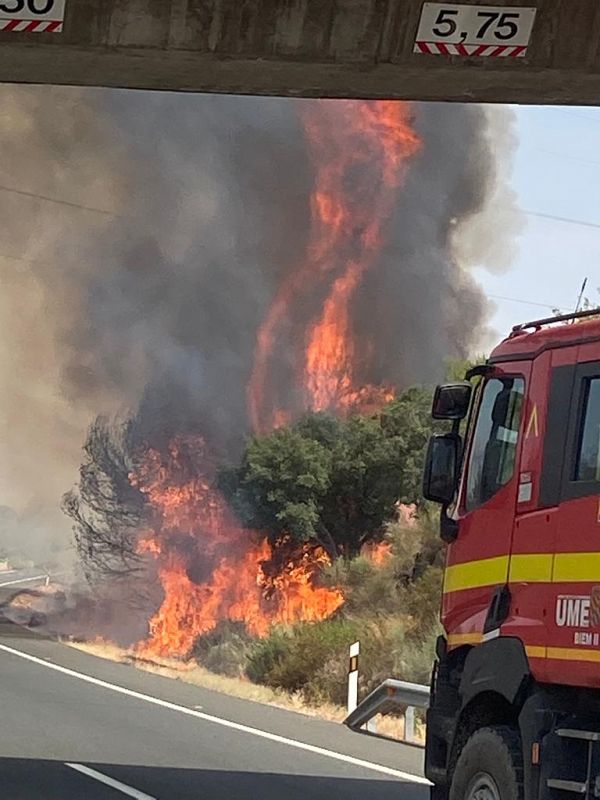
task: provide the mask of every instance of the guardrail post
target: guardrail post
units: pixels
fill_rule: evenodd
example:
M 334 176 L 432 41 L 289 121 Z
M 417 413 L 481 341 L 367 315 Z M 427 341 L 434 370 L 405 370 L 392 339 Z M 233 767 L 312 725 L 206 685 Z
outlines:
M 365 725 L 366 731 L 370 733 L 375 734 L 377 733 L 377 722 L 376 718 L 371 718 L 373 719 L 368 720 Z
M 347 708 L 349 714 L 355 710 L 358 704 L 358 658 L 360 650 L 360 642 L 355 642 L 350 647 L 350 656 L 348 676 Z
M 404 738 L 407 742 L 414 742 L 415 738 L 415 708 L 412 706 L 407 706 L 405 713 Z

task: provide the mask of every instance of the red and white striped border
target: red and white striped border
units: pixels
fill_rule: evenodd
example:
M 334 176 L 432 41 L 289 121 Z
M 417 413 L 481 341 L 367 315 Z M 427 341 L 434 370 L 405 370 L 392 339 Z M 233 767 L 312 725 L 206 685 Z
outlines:
M 414 53 L 450 55 L 467 56 L 492 57 L 525 57 L 527 50 L 527 46 L 501 45 L 482 45 L 452 44 L 424 42 L 415 42 Z
M 28 20 L 10 19 L 0 19 L 0 31 L 9 32 L 21 32 L 58 33 L 62 32 L 63 20 L 36 20 L 32 21 Z

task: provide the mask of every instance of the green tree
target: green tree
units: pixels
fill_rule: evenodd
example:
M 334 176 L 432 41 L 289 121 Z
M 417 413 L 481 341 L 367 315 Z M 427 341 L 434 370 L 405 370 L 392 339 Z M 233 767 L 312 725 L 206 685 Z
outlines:
M 403 453 L 396 436 L 390 436 L 382 424 L 382 417 L 353 417 L 341 426 L 339 436 L 333 444 L 329 488 L 320 509 L 321 521 L 335 543 L 338 553 L 348 557 L 358 554 L 364 543 L 382 537 L 384 523 L 394 516 L 396 502 L 401 498 L 404 473 Z
M 247 527 L 265 532 L 272 544 L 288 536 L 298 543 L 313 539 L 321 543 L 332 556 L 335 552 L 335 545 L 322 525 L 320 517 L 323 501 L 329 488 L 331 468 L 331 452 L 326 446 L 295 429 L 281 428 L 266 436 L 253 437 L 248 443 L 239 468 L 224 470 L 219 475 L 219 485 L 234 509 Z
M 342 421 L 325 414 L 309 414 L 291 428 L 280 429 L 268 435 L 255 437 L 249 441 L 239 467 L 223 471 L 220 476 L 220 486 L 245 525 L 264 532 L 272 543 L 288 538 L 297 543 L 313 540 L 321 544 L 332 557 L 356 555 L 366 541 L 382 538 L 385 524 L 394 517 L 396 502 L 415 503 L 419 502 L 423 453 L 434 426 L 430 416 L 431 390 L 413 387 L 403 393 L 376 416 L 358 416 Z
M 474 366 L 482 364 L 486 362 L 486 355 L 480 354 L 471 359 L 452 359 L 447 362 L 446 367 L 446 381 L 460 381 L 464 380 L 466 372 Z
M 392 442 L 397 451 L 398 458 L 402 466 L 396 499 L 404 503 L 421 504 L 421 488 L 424 454 L 429 438 L 434 431 L 442 430 L 444 426 L 434 422 L 431 417 L 432 389 L 423 387 L 412 387 L 395 399 L 381 412 L 381 426 L 385 432 L 386 438 Z

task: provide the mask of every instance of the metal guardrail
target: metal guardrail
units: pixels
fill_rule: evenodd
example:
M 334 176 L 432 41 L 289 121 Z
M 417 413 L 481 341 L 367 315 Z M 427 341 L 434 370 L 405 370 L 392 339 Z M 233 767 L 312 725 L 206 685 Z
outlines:
M 48 586 L 50 582 L 69 574 L 70 573 L 64 570 L 60 572 L 52 572 L 46 571 L 40 574 L 22 577 L 16 579 L 12 578 L 8 580 L 2 580 L 6 577 L 15 573 L 20 573 L 24 570 L 11 570 L 4 573 L 0 573 L 0 588 L 21 584 L 41 582 L 46 586 Z
M 43 581 L 47 586 L 51 576 L 46 573 L 39 575 L 26 577 L 18 579 L 10 580 L 2 582 L 0 580 L 0 588 L 19 584 L 36 582 Z
M 404 711 L 405 723 L 404 740 L 408 742 L 414 742 L 414 708 L 428 708 L 430 691 L 428 686 L 421 685 L 392 679 L 387 679 L 376 689 L 369 694 L 348 716 L 344 721 L 345 725 L 357 732 L 378 714 L 385 714 L 400 709 Z

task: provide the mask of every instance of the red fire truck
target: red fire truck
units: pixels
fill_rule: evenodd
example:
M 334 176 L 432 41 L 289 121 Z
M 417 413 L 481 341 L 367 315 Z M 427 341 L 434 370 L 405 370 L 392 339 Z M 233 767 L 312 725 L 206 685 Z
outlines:
M 560 800 L 572 796 L 600 798 L 600 309 L 518 325 L 484 364 L 468 371 L 465 382 L 438 386 L 434 396 L 433 417 L 452 421 L 452 431 L 432 438 L 424 468 L 424 495 L 441 506 L 441 534 L 447 545 L 441 617 L 445 633 L 438 640 L 427 725 L 426 770 L 435 800 Z

